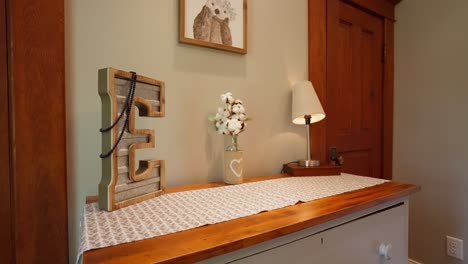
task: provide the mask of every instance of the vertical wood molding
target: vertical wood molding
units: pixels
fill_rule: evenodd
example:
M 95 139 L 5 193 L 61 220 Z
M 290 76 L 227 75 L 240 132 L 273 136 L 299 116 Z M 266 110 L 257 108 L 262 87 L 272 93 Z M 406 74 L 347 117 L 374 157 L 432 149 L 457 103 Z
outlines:
M 327 44 L 326 26 L 327 0 L 308 0 L 308 39 L 309 43 L 308 47 L 309 59 L 309 79 L 312 83 L 321 102 L 326 113 L 327 113 L 326 98 L 326 89 L 327 85 L 326 72 L 327 62 L 326 58 Z M 311 143 L 311 151 L 312 159 L 319 159 L 322 164 L 328 163 L 326 145 L 326 128 L 327 118 L 317 123 L 312 124 L 310 133 Z
M 384 179 L 392 179 L 392 168 L 393 146 L 393 107 L 394 85 L 394 21 L 389 19 L 385 19 L 384 24 L 384 35 L 385 59 L 383 81 L 383 124 L 382 147 L 382 174 Z
M 337 78 L 333 75 L 337 72 L 331 72 L 329 68 L 336 69 L 338 68 L 339 57 L 338 59 L 336 52 L 330 52 L 338 49 L 337 45 L 339 44 L 339 36 L 338 31 L 328 30 L 331 28 L 335 29 L 339 29 L 339 20 L 337 19 L 339 16 L 339 10 L 340 0 L 327 0 L 326 15 L 327 20 L 326 23 L 327 30 L 326 31 L 326 45 L 327 49 L 326 60 L 326 75 L 327 91 L 329 87 L 336 87 Z M 327 147 L 330 140 L 327 136 L 328 131 L 326 129 L 323 143 L 324 145 L 325 153 L 328 154 L 328 150 Z M 329 147 L 335 147 L 334 145 Z
M 68 263 L 67 205 L 65 119 L 65 71 L 64 48 L 64 2 L 60 0 L 37 1 L 33 0 L 7 0 L 7 18 L 9 42 L 8 52 L 10 60 L 8 69 L 11 137 L 13 181 L 11 190 L 13 194 L 14 230 L 16 263 Z
M 7 51 L 7 35 L 6 31 L 7 27 L 6 22 L 6 4 L 5 0 L 0 0 L 0 166 L 1 170 L 0 177 L 0 227 L 0 260 L 5 264 L 14 263 L 13 244 L 13 233 L 11 204 L 10 177 L 10 163 L 9 124 L 8 81 L 7 62 L 8 64 Z

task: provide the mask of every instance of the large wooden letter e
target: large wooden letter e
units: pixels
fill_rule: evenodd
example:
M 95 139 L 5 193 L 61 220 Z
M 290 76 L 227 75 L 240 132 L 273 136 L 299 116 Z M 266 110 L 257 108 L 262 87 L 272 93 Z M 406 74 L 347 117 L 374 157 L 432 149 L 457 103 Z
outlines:
M 164 82 L 127 72 L 110 68 L 99 70 L 99 93 L 102 103 L 102 153 L 102 174 L 99 186 L 99 207 L 104 210 L 111 211 L 154 197 L 163 193 L 165 185 L 165 166 L 163 160 L 141 160 L 136 166 L 136 149 L 155 148 L 155 138 L 153 129 L 135 129 L 135 111 L 137 107 L 140 116 L 157 118 L 165 116 L 165 89 Z

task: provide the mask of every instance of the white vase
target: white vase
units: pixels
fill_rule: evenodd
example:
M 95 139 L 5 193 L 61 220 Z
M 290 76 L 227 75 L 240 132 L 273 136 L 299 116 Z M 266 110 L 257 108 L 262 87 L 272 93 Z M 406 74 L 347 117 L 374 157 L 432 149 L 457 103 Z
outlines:
M 227 148 L 224 153 L 224 170 L 223 179 L 226 184 L 238 184 L 242 183 L 243 179 L 244 166 L 243 161 L 243 151 L 239 150 L 237 142 L 237 135 L 233 135 L 231 138 L 231 144 Z

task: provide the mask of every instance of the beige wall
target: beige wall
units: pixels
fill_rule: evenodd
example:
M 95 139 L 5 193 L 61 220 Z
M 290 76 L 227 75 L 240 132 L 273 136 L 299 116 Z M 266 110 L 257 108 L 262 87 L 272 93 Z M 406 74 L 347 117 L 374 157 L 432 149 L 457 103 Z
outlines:
M 219 94 L 229 91 L 244 101 L 247 112 L 253 119 L 239 139 L 241 146 L 245 149 L 246 171 L 247 177 L 278 173 L 283 163 L 305 157 L 305 128 L 290 123 L 290 86 L 297 81 L 307 79 L 307 1 L 266 0 L 248 1 L 248 32 L 249 50 L 246 56 L 178 43 L 178 0 L 151 0 L 135 1 L 113 0 L 66 0 L 67 95 L 68 177 L 69 200 L 70 246 L 71 260 L 75 257 L 78 238 L 78 220 L 86 195 L 96 195 L 101 169 L 99 156 L 100 150 L 100 100 L 97 93 L 97 69 L 110 66 L 126 70 L 133 70 L 138 73 L 166 81 L 167 93 L 166 118 L 155 120 L 138 120 L 137 126 L 156 129 L 156 150 L 143 152 L 142 157 L 152 156 L 166 160 L 168 186 L 222 180 L 222 165 L 223 137 L 216 134 L 207 120 L 208 114 L 215 112 L 219 104 Z
M 464 0 L 441 1 L 437 0 L 407 0 L 400 3 L 396 9 L 395 48 L 395 84 L 394 147 L 394 180 L 416 183 L 422 186 L 422 191 L 412 197 L 410 215 L 410 257 L 425 264 L 435 264 L 468 263 L 467 236 L 468 220 L 466 216 L 467 209 L 468 143 L 468 1 Z M 454 236 L 465 240 L 465 263 L 445 256 L 445 235 Z

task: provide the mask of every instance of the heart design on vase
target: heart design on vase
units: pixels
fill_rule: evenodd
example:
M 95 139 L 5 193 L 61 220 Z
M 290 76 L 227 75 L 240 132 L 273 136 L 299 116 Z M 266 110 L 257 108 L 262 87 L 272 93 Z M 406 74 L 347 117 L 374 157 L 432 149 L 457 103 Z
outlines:
M 235 159 L 231 160 L 230 164 L 230 168 L 233 173 L 236 177 L 240 178 L 243 172 L 243 168 L 241 169 L 239 173 L 234 169 L 233 164 L 236 163 L 239 165 L 240 165 L 243 159 L 242 158 L 240 159 Z

